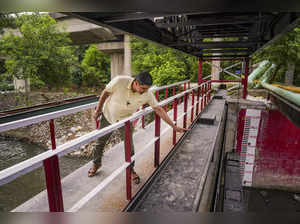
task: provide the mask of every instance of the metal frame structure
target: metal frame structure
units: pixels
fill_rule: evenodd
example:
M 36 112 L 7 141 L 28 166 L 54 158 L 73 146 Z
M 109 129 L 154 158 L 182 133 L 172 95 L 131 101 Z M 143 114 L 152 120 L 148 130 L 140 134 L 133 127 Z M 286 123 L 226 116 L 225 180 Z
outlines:
M 212 11 L 208 12 L 198 11 L 194 11 L 190 12 L 177 10 L 172 13 L 152 13 L 140 11 L 138 12 L 86 12 L 66 13 L 71 16 L 75 16 L 87 21 L 116 30 L 132 34 L 140 37 L 175 49 L 203 59 L 226 58 L 246 58 L 264 47 L 273 39 L 292 29 L 299 23 L 300 12 L 280 12 L 280 10 L 264 12 L 216 12 Z M 222 38 L 222 41 L 214 41 L 214 38 Z M 184 9 L 185 4 L 183 1 L 181 4 Z

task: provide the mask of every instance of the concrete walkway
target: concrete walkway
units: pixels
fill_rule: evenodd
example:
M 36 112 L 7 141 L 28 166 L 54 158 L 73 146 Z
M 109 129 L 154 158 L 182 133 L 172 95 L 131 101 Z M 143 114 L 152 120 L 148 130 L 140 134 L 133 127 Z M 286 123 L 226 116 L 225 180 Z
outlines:
M 224 109 L 225 99 L 216 99 L 211 101 L 210 105 L 205 109 L 201 115 L 199 120 L 188 134 L 167 165 L 156 179 L 148 193 L 142 201 L 136 211 L 153 212 L 195 212 L 201 199 L 202 192 L 204 188 L 206 178 L 208 174 L 208 169 L 210 165 L 218 135 L 221 128 L 221 121 Z M 215 120 L 213 124 L 209 122 L 214 120 L 215 116 Z
M 67 211 L 74 206 L 74 204 L 80 200 L 90 192 L 112 173 L 124 163 L 123 141 L 104 153 L 102 169 L 92 178 L 87 177 L 87 173 L 92 164 L 91 161 L 66 177 L 62 181 L 64 207 L 65 211 Z M 128 202 L 126 198 L 125 172 L 122 172 L 119 176 L 81 208 L 79 211 L 102 212 L 120 211 L 125 207 Z M 136 161 L 136 170 L 141 178 L 141 183 L 138 185 L 132 185 L 133 196 L 150 176 L 154 170 L 154 145 L 152 144 Z M 28 201 L 17 207 L 12 211 L 21 212 L 34 212 L 49 211 L 47 197 L 47 192 L 43 191 Z M 154 137 L 154 122 L 153 122 L 144 128 L 146 129 L 139 129 L 134 135 L 135 152 L 137 153 L 143 149 Z M 172 148 L 172 130 L 163 120 L 161 123 L 161 133 L 167 130 L 164 136 L 162 136 L 160 143 L 161 148 L 160 157 L 161 162 Z M 183 112 L 183 104 L 178 105 L 178 117 L 180 117 Z M 188 126 L 190 123 L 190 110 L 188 113 Z M 189 97 L 188 108 L 191 106 L 191 97 Z M 170 118 L 173 118 L 173 111 L 169 111 Z M 179 126 L 182 126 L 182 118 L 178 122 Z M 183 134 L 177 133 L 177 140 Z

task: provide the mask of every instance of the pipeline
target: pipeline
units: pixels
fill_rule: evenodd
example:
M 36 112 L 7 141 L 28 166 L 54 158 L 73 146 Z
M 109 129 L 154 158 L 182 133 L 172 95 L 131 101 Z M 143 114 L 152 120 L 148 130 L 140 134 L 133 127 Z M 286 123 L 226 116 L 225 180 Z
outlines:
M 287 90 L 297 93 L 300 93 L 300 87 L 291 86 L 287 85 L 279 84 L 271 84 L 274 86 Z
M 269 90 L 275 93 L 291 102 L 300 107 L 300 95 L 299 93 L 295 93 L 278 87 L 267 83 L 265 82 L 263 82 L 261 83 L 264 88 Z
M 266 71 L 259 80 L 255 87 L 256 88 L 260 88 L 262 87 L 262 83 L 266 83 L 270 81 L 271 76 L 273 73 L 276 67 L 275 63 L 274 65 L 273 63 Z
M 250 88 L 255 86 L 255 81 L 259 79 L 264 73 L 269 66 L 271 65 L 269 61 L 267 60 L 263 60 L 265 61 L 262 61 L 256 69 L 252 71 L 252 72 L 248 77 L 248 84 Z

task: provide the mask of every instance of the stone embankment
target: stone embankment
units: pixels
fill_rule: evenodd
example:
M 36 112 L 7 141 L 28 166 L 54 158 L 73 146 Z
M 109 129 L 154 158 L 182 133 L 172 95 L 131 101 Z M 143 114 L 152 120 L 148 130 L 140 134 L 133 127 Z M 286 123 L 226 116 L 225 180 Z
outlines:
M 95 129 L 96 126 L 92 116 L 93 110 L 88 110 L 65 116 L 55 119 L 54 120 L 56 143 L 57 147 L 58 146 L 66 142 L 79 137 L 88 133 Z M 46 149 L 51 149 L 51 143 L 50 134 L 49 121 L 46 121 L 9 131 L 0 133 L 1 138 L 12 138 L 17 140 L 24 141 L 31 143 L 36 144 Z M 83 146 L 79 150 L 75 150 L 68 155 L 82 157 L 91 157 L 95 141 Z M 112 135 L 109 144 L 106 145 L 106 150 L 116 143 L 120 142 L 120 137 L 118 131 Z

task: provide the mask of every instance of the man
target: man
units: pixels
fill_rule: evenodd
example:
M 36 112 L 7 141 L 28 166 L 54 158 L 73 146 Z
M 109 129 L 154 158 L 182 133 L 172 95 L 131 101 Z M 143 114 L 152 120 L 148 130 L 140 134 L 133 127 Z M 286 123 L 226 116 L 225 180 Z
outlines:
M 187 131 L 187 129 L 181 128 L 176 126 L 162 107 L 158 105 L 158 103 L 152 92 L 148 91 L 152 84 L 152 76 L 147 72 L 142 72 L 134 78 L 127 76 L 118 76 L 112 80 L 108 84 L 101 94 L 97 107 L 94 113 L 94 119 L 97 120 L 100 116 L 100 129 L 126 118 L 130 116 L 137 111 L 137 109 L 144 104 L 149 104 L 158 115 L 176 131 L 181 132 Z M 97 171 L 101 166 L 103 151 L 106 143 L 112 133 L 110 133 L 98 139 L 94 151 L 94 156 L 93 165 L 88 172 L 88 176 L 91 177 L 95 175 Z M 131 165 L 132 177 L 133 180 L 137 185 L 141 180 L 134 170 L 134 161 Z M 124 141 L 125 129 L 124 125 L 120 130 Z M 131 143 L 131 156 L 134 155 L 134 147 Z M 133 144 L 132 137 L 133 131 L 131 125 L 131 141 Z

